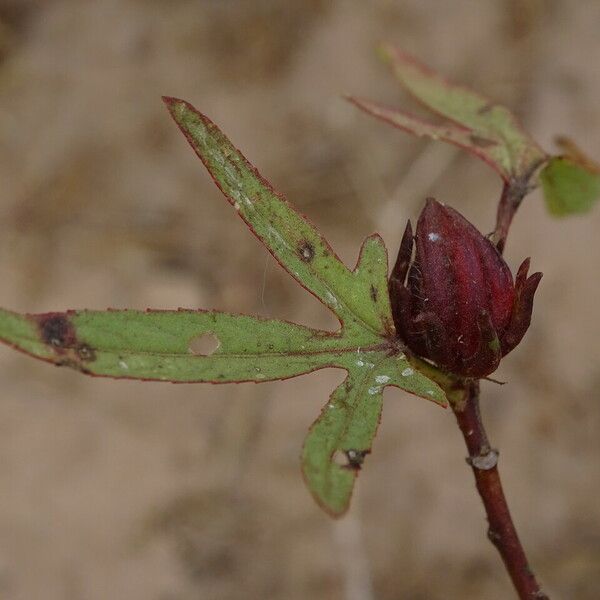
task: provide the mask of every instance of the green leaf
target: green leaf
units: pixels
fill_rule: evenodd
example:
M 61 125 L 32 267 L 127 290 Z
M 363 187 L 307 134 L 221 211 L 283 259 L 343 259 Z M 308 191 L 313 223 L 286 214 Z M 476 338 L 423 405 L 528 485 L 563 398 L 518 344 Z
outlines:
M 556 216 L 565 216 L 588 212 L 600 197 L 600 169 L 589 160 L 585 160 L 580 156 L 558 156 L 551 159 L 539 175 L 547 207 L 550 213 Z
M 425 135 L 457 145 L 484 160 L 494 168 L 505 181 L 526 180 L 546 159 L 546 155 L 533 139 L 525 132 L 512 112 L 481 95 L 447 80 L 409 55 L 390 45 L 384 45 L 381 50 L 382 57 L 389 62 L 401 84 L 428 109 L 450 121 L 439 126 L 415 117 L 406 112 L 385 107 L 365 100 L 350 99 L 361 109 L 414 135 Z
M 395 334 L 389 298 L 386 248 L 378 234 L 364 240 L 356 266 L 352 271 L 343 264 L 317 230 L 282 198 L 212 122 L 184 101 L 166 97 L 165 102 L 186 137 L 234 208 L 278 261 L 299 282 L 337 315 L 342 327 L 335 332 L 317 330 L 284 321 L 212 311 L 136 311 L 132 310 L 80 311 L 24 315 L 0 309 L 0 340 L 34 357 L 90 375 L 171 382 L 260 382 L 292 377 L 327 367 L 346 369 L 349 377 L 334 393 L 328 405 L 309 432 L 303 455 L 303 468 L 308 486 L 319 503 L 335 516 L 346 510 L 359 464 L 349 469 L 335 463 L 335 453 L 341 451 L 362 459 L 369 450 L 379 421 L 383 388 L 392 385 L 445 406 L 445 394 L 437 384 L 410 365 Z M 213 347 L 204 350 L 202 340 L 212 342 Z
M 353 365 L 348 365 L 348 377 L 333 393 L 309 432 L 303 447 L 302 466 L 305 479 L 316 501 L 332 516 L 341 516 L 348 508 L 355 480 L 365 458 L 371 451 L 371 445 L 379 424 L 382 406 L 382 393 L 385 386 L 396 386 L 445 405 L 445 396 L 441 389 L 426 377 L 414 369 L 403 356 L 391 358 L 383 352 L 369 357 L 355 356 Z
M 216 382 L 265 381 L 292 377 L 320 368 L 339 365 L 344 354 L 356 352 L 356 346 L 350 339 L 324 331 L 320 331 L 287 322 L 211 311 L 74 311 L 36 315 L 21 315 L 0 309 L 0 334 L 3 341 L 29 354 L 55 364 L 68 366 L 90 374 L 109 377 L 180 382 Z M 210 335 L 216 348 L 212 353 L 202 354 L 194 353 L 194 340 Z
M 334 516 L 339 516 L 345 512 L 349 504 L 355 479 L 365 457 L 371 450 L 371 444 L 380 420 L 382 405 L 382 386 L 376 385 L 372 372 L 365 370 L 349 377 L 334 391 L 319 417 L 312 426 L 305 440 L 302 456 L 302 466 L 305 479 L 316 501 L 328 512 Z
M 327 367 L 344 368 L 348 373 L 347 379 L 335 392 L 308 434 L 301 460 L 305 479 L 314 498 L 330 515 L 339 516 L 347 510 L 355 478 L 365 456 L 370 450 L 380 417 L 383 389 L 388 386 L 395 386 L 444 406 L 447 400 L 442 389 L 408 362 L 404 354 L 390 343 L 380 343 L 371 347 L 358 345 L 361 339 L 344 332 L 337 334 L 282 321 L 210 311 L 136 311 L 132 310 L 84 311 L 23 315 L 0 309 L 0 340 L 30 355 L 59 366 L 68 366 L 88 375 L 158 381 L 227 383 L 248 381 L 259 382 L 292 377 Z M 193 352 L 194 340 L 210 335 L 216 347 L 212 353 L 198 354 Z M 352 466 L 338 465 L 337 454 L 355 456 Z
M 203 382 L 219 383 L 249 381 L 259 382 L 292 377 L 326 367 L 337 367 L 349 370 L 372 369 L 374 359 L 391 351 L 391 345 L 357 346 L 359 340 L 350 335 L 317 330 L 284 321 L 214 311 L 168 310 L 147 310 L 73 311 L 23 315 L 0 308 L 0 340 L 30 355 L 60 366 L 66 366 L 97 376 L 192 383 Z M 409 389 L 420 382 L 418 375 L 403 386 L 410 391 L 443 404 L 443 397 L 425 391 L 431 387 Z M 194 351 L 194 342 L 208 336 L 213 347 L 208 351 Z M 404 355 L 398 352 L 395 361 L 404 361 Z M 388 385 L 397 385 L 390 377 Z
M 367 330 L 376 335 L 388 334 L 393 331 L 387 286 L 387 251 L 380 237 L 375 235 L 364 241 L 356 269 L 350 271 L 335 254 L 324 237 L 279 194 L 270 185 L 209 119 L 194 109 L 189 103 L 173 98 L 164 98 L 173 117 L 223 193 L 252 230 L 284 268 L 300 283 L 336 314 L 346 327 Z
M 496 169 L 496 161 L 491 151 L 498 144 L 494 141 L 483 137 L 474 138 L 472 131 L 449 123 L 438 125 L 415 116 L 406 111 L 390 107 L 364 99 L 349 96 L 348 100 L 363 111 L 404 131 L 418 137 L 428 137 L 434 140 L 440 140 L 457 146 L 477 156 Z

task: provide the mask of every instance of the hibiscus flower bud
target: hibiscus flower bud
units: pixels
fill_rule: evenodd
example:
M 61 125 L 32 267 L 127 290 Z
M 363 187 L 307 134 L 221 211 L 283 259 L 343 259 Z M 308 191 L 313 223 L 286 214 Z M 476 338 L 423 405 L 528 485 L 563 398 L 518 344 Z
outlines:
M 433 362 L 445 370 L 460 376 L 478 378 L 489 375 L 497 368 L 501 358 L 513 349 L 521 340 L 530 324 L 534 295 L 543 274 L 536 273 L 528 277 L 529 258 L 521 264 L 514 282 L 510 269 L 494 245 L 458 212 L 429 198 L 418 220 L 415 237 L 409 221 L 404 234 L 398 257 L 390 279 L 390 291 L 393 315 L 397 334 L 415 354 Z M 416 250 L 412 261 L 413 244 Z

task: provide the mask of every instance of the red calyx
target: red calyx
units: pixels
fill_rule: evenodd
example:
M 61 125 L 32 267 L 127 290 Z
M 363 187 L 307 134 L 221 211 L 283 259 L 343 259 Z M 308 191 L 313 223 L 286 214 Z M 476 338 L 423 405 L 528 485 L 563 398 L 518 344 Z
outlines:
M 416 235 L 413 239 L 412 228 L 409 222 L 404 233 L 398 257 L 390 279 L 390 290 L 393 316 L 398 335 L 415 354 L 432 361 L 445 370 L 463 377 L 485 377 L 496 369 L 502 357 L 512 350 L 521 340 L 530 324 L 534 295 L 542 275 L 538 272 L 528 277 L 529 258 L 519 268 L 515 284 L 508 266 L 494 245 L 458 212 L 430 198 L 418 219 Z M 411 263 L 413 244 L 417 250 Z

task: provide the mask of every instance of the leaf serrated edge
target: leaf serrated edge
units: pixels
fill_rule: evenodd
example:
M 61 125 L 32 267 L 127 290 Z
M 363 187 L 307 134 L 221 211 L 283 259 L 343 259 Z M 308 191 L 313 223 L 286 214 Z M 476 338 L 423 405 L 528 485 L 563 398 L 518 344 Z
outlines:
M 304 468 L 304 462 L 302 459 L 302 466 L 301 471 L 304 482 L 314 500 L 323 511 L 331 517 L 336 519 L 340 518 L 346 514 L 350 507 L 355 488 L 356 482 L 361 469 L 348 469 L 352 476 L 349 495 L 345 504 L 341 510 L 336 511 L 329 505 L 313 490 Z M 327 401 L 321 410 L 318 416 L 311 425 L 304 439 L 301 454 L 303 460 L 307 441 L 322 417 L 325 416 L 331 404 L 333 398 L 338 389 L 347 384 L 356 374 L 349 369 L 346 369 L 347 375 L 344 379 L 330 394 Z M 376 438 L 381 421 L 382 410 L 380 410 L 378 418 L 371 441 L 369 448 L 364 451 L 368 454 L 371 453 L 373 440 Z M 328 464 L 331 468 L 340 467 L 334 463 L 334 454 L 340 450 L 335 447 L 328 458 Z M 339 446 L 339 441 L 343 438 L 348 429 L 348 424 L 338 436 L 335 446 Z M 377 393 L 378 402 L 383 402 L 383 393 L 386 386 L 382 386 Z M 369 382 L 373 382 L 374 378 L 367 375 L 363 377 L 364 387 L 367 388 Z M 380 364 L 385 361 L 385 357 L 382 357 L 378 364 Z M 374 367 L 371 376 L 377 370 Z M 353 414 L 357 407 L 352 407 Z
M 533 171 L 540 167 L 548 160 L 549 156 L 542 148 L 527 132 L 521 121 L 512 110 L 505 106 L 463 84 L 457 83 L 436 70 L 430 67 L 409 53 L 404 51 L 392 44 L 385 42 L 378 45 L 377 52 L 380 58 L 392 68 L 398 80 L 410 95 L 422 106 L 430 112 L 441 117 L 451 123 L 459 127 L 464 127 L 474 132 L 475 130 L 435 108 L 413 91 L 402 75 L 398 73 L 395 62 L 407 65 L 420 71 L 425 77 L 436 80 L 443 86 L 469 95 L 491 106 L 497 106 L 505 110 L 508 115 L 515 130 L 527 141 L 530 148 L 536 150 L 538 157 L 536 161 L 532 161 L 526 172 Z M 498 172 L 504 181 L 508 183 L 514 178 L 521 179 L 524 175 L 508 171 L 500 165 L 490 165 Z
M 378 234 L 372 234 L 363 241 L 356 266 L 352 271 L 340 258 L 327 240 L 309 218 L 294 206 L 279 192 L 272 185 L 229 139 L 214 122 L 188 102 L 178 98 L 163 95 L 163 100 L 178 127 L 185 137 L 197 156 L 205 167 L 214 183 L 231 205 L 235 207 L 235 201 L 226 191 L 213 173 L 212 168 L 207 159 L 196 147 L 196 141 L 190 133 L 180 122 L 176 113 L 178 105 L 182 105 L 188 111 L 198 118 L 209 131 L 214 131 L 231 145 L 245 166 L 267 190 L 292 212 L 305 221 L 318 237 L 330 254 L 345 270 L 348 276 L 359 268 L 362 252 L 368 240 L 374 236 L 378 236 L 386 252 L 387 259 L 387 248 Z M 239 216 L 245 223 L 250 231 L 269 252 L 281 267 L 305 289 L 327 308 L 335 313 L 342 329 L 347 319 L 338 314 L 315 292 L 309 288 L 295 272 L 287 267 L 261 238 L 254 226 L 244 215 L 237 211 Z M 369 330 L 378 337 L 385 337 L 387 330 L 386 326 L 382 331 L 375 330 L 372 325 L 360 319 L 365 329 Z M 348 314 L 353 314 L 353 310 L 347 309 Z M 387 260 L 386 261 L 386 275 L 387 273 Z
M 483 161 L 500 175 L 502 179 L 509 181 L 511 174 L 507 171 L 478 145 L 461 141 L 458 136 L 465 134 L 472 134 L 474 130 L 456 122 L 450 122 L 446 124 L 437 125 L 414 115 L 407 111 L 354 96 L 346 96 L 347 100 L 364 112 L 405 132 L 418 137 L 427 137 L 435 141 L 439 140 L 451 144 L 464 150 L 475 156 Z M 411 128 L 410 124 L 403 124 L 394 118 L 395 114 L 400 118 L 414 122 L 415 127 Z M 498 142 L 488 139 L 490 146 L 497 146 Z M 417 131 L 418 127 L 431 131 Z M 452 137 L 455 132 L 457 137 Z

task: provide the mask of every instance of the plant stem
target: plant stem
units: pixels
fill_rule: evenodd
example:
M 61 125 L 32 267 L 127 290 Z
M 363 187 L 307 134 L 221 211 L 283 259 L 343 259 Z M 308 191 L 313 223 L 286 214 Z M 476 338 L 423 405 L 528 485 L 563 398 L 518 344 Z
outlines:
M 514 216 L 522 200 L 529 190 L 526 184 L 519 184 L 518 182 L 504 183 L 504 185 L 501 197 L 498 205 L 494 237 L 497 248 L 502 253 L 505 245 L 508 232 Z
M 479 406 L 479 381 L 466 383 L 464 401 L 452 403 L 452 407 L 467 447 L 469 455 L 467 462 L 471 465 L 475 478 L 476 485 L 484 505 L 489 525 L 488 538 L 495 545 L 503 560 L 520 600 L 549 600 L 548 596 L 542 592 L 531 569 L 512 520 L 503 490 L 497 466 L 498 452 L 491 448 L 481 418 Z
M 525 196 L 534 189 L 535 185 L 531 183 L 532 178 L 536 172 L 547 160 L 543 159 L 530 166 L 529 170 L 520 177 L 509 180 L 504 183 L 502 192 L 497 209 L 496 226 L 494 233 L 494 241 L 501 254 L 504 249 L 510 226 L 512 222 L 513 218 Z

